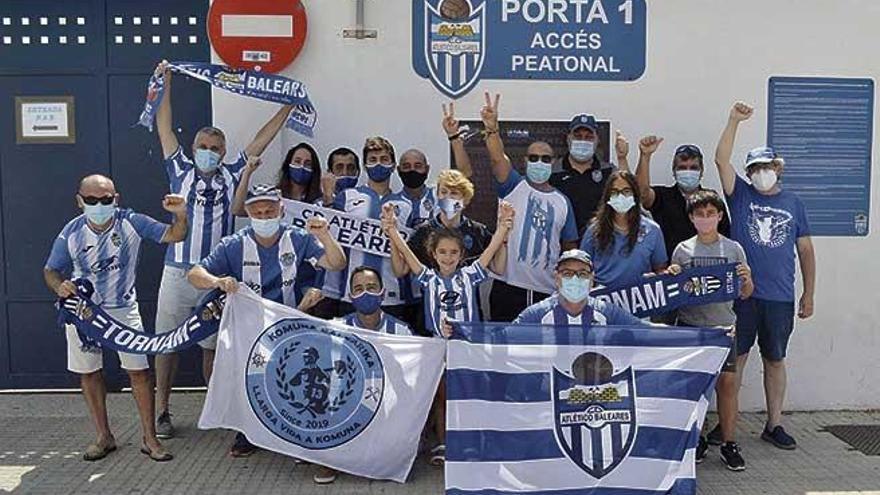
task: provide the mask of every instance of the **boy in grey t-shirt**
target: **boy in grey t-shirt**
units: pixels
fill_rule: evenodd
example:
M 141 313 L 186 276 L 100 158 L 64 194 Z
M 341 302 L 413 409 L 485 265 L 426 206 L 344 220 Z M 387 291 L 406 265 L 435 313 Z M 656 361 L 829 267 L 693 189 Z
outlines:
M 741 280 L 740 298 L 749 298 L 754 288 L 743 248 L 736 242 L 718 234 L 718 226 L 725 207 L 716 192 L 709 190 L 696 192 L 689 200 L 686 210 L 697 231 L 698 235 L 678 244 L 673 253 L 668 271 L 675 274 L 681 272 L 682 268 L 701 267 L 733 263 L 737 263 L 737 273 Z M 721 457 L 727 467 L 735 471 L 745 470 L 745 464 L 735 440 L 735 431 L 738 409 L 738 371 L 736 365 L 735 345 L 733 345 L 716 386 L 719 424 L 709 435 L 709 441 L 721 445 Z M 734 327 L 736 320 L 732 301 L 680 308 L 678 312 L 678 325 L 700 327 Z M 704 458 L 708 450 L 708 441 L 701 436 L 697 452 L 697 463 Z

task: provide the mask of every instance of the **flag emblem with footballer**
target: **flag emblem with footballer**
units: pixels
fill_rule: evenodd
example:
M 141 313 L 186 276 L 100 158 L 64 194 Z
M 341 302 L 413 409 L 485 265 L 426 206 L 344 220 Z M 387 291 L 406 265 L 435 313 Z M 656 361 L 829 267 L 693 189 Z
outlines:
M 424 54 L 430 78 L 437 88 L 452 98 L 456 98 L 464 94 L 472 88 L 480 78 L 486 52 L 485 33 L 486 24 L 485 3 L 481 1 L 475 9 L 470 0 L 424 0 L 425 13 L 424 24 Z
M 567 457 L 592 477 L 599 479 L 613 471 L 628 454 L 636 434 L 636 420 L 635 393 L 632 367 L 612 376 L 613 366 L 608 358 L 598 353 L 588 352 L 579 356 L 572 364 L 571 374 L 564 373 L 554 367 L 552 374 L 553 412 L 557 442 Z
M 326 449 L 344 444 L 356 437 L 371 423 L 381 403 L 384 389 L 384 372 L 381 359 L 372 344 L 355 335 L 341 333 L 317 321 L 300 318 L 282 319 L 265 329 L 252 348 L 247 368 L 247 384 L 248 398 L 254 413 L 265 427 L 284 440 L 307 449 Z

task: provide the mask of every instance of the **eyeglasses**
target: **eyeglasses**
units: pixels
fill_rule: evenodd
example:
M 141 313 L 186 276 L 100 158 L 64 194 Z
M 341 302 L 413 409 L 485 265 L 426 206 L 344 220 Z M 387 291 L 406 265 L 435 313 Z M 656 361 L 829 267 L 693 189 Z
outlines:
M 552 163 L 553 159 L 553 155 L 547 155 L 529 154 L 527 157 L 529 162 L 536 162 L 540 161 L 544 163 Z
M 106 196 L 102 197 L 84 196 L 80 195 L 80 197 L 86 205 L 96 205 L 99 203 L 103 205 L 109 205 L 113 204 L 115 200 L 115 196 Z
M 613 188 L 609 190 L 610 196 L 612 196 L 620 194 L 628 196 L 632 196 L 634 191 L 630 188 L 618 189 Z
M 564 278 L 571 278 L 575 277 L 579 278 L 583 280 L 588 279 L 592 276 L 592 272 L 587 270 L 573 271 L 575 270 L 560 270 L 558 273 Z

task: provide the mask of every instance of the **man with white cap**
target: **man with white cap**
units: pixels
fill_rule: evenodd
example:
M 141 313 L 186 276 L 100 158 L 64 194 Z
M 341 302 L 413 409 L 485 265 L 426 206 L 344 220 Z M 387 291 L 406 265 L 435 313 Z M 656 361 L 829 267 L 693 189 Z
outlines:
M 642 321 L 632 315 L 622 308 L 598 299 L 591 298 L 589 294 L 592 287 L 593 275 L 592 261 L 588 253 L 578 249 L 574 249 L 563 252 L 556 264 L 555 277 L 556 292 L 548 298 L 527 308 L 514 320 L 513 324 L 581 325 L 585 326 L 598 325 L 645 325 Z
M 237 291 L 240 281 L 263 297 L 292 307 L 296 306 L 294 282 L 301 265 L 306 262 L 330 271 L 341 271 L 346 265 L 346 258 L 341 248 L 329 232 L 326 219 L 319 217 L 311 217 L 306 224 L 307 231 L 288 224 L 282 224 L 283 209 L 280 190 L 271 185 L 259 184 L 252 187 L 245 202 L 245 209 L 251 221 L 251 225 L 232 235 L 223 238 L 213 249 L 209 255 L 189 271 L 188 280 L 197 289 L 218 289 L 230 293 Z M 230 452 L 234 457 L 244 457 L 254 452 L 255 448 L 239 433 Z
M 795 303 L 795 250 L 799 261 L 803 282 L 803 293 L 799 301 L 797 314 L 802 320 L 812 316 L 815 284 L 815 255 L 804 205 L 795 194 L 780 187 L 778 180 L 784 169 L 784 160 L 771 147 L 758 147 L 748 153 L 744 171 L 751 184 L 739 176 L 730 161 L 738 125 L 752 116 L 753 108 L 738 101 L 730 111 L 728 121 L 716 149 L 715 160 L 731 214 L 731 238 L 742 245 L 753 271 L 754 291 L 751 299 L 735 301 L 737 344 L 737 369 L 744 369 L 749 352 L 757 339 L 763 361 L 765 395 L 768 418 L 761 438 L 780 448 L 788 450 L 796 448 L 796 440 L 786 433 L 781 424 L 786 383 L 785 356 L 794 325 Z

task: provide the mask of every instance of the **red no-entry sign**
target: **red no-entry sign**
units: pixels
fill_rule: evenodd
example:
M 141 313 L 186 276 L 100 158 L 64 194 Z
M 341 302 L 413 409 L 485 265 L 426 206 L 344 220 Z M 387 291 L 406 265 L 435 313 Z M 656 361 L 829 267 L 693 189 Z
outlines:
M 208 34 L 213 48 L 226 64 L 233 67 L 259 70 L 271 73 L 279 72 L 292 63 L 303 47 L 307 33 L 307 20 L 305 10 L 299 0 L 214 0 L 208 14 Z

